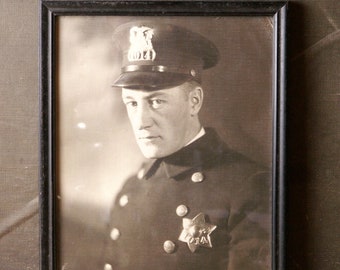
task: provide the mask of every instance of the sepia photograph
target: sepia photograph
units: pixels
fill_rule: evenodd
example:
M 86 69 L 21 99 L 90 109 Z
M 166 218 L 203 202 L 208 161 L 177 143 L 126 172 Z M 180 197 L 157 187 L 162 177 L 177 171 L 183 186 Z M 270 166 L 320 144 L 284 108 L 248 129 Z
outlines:
M 50 94 L 53 133 L 52 196 L 52 246 L 56 268 L 64 270 L 91 269 L 117 270 L 150 269 L 274 270 L 277 245 L 273 244 L 277 238 L 277 200 L 275 193 L 278 184 L 277 171 L 277 134 L 281 130 L 277 118 L 278 91 L 277 86 L 277 35 L 273 16 L 177 16 L 111 15 L 72 15 L 58 16 L 55 20 L 53 48 L 53 84 Z

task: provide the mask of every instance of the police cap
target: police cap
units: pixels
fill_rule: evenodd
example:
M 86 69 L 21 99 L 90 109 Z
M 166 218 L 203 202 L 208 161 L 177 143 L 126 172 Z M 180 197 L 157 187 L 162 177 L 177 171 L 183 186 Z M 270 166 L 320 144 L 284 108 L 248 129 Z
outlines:
M 131 22 L 120 26 L 116 29 L 113 35 L 114 42 L 118 45 L 122 53 L 123 59 L 122 67 L 120 76 L 115 81 L 113 86 L 135 89 L 153 90 L 177 86 L 187 81 L 194 80 L 200 82 L 202 70 L 207 69 L 216 65 L 219 57 L 219 53 L 215 45 L 210 41 L 201 35 L 188 30 L 182 27 L 170 24 L 163 24 L 151 22 Z

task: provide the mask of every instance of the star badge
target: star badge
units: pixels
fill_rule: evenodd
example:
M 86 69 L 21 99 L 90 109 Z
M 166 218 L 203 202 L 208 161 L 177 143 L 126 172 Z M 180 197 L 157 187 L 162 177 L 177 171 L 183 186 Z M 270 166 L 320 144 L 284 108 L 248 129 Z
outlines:
M 192 219 L 183 218 L 183 229 L 179 237 L 179 241 L 186 242 L 191 252 L 195 252 L 199 246 L 210 248 L 212 248 L 212 242 L 211 244 L 210 234 L 215 230 L 217 226 L 205 222 L 205 215 L 202 213 L 200 213 Z

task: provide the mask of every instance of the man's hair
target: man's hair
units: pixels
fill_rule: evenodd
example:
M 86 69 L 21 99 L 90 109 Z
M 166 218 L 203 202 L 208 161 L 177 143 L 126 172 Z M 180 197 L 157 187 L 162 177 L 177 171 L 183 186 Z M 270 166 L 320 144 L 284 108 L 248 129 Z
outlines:
M 194 80 L 191 80 L 186 82 L 181 86 L 183 90 L 186 94 L 186 98 L 190 97 L 189 96 L 189 93 L 197 87 L 200 87 L 201 89 L 201 84 Z

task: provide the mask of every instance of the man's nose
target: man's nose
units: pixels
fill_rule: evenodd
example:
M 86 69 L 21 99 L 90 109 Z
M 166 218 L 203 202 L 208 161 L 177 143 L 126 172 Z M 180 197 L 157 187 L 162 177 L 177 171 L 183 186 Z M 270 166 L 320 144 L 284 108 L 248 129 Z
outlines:
M 138 107 L 135 117 L 135 124 L 138 129 L 145 129 L 151 126 L 152 126 L 153 121 L 152 116 L 152 112 L 148 105 L 143 105 Z

